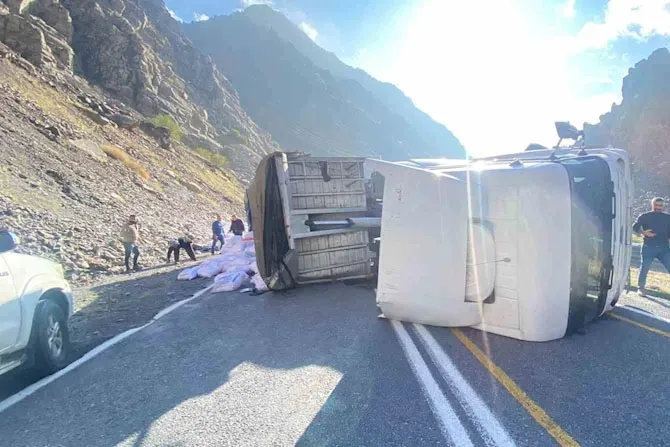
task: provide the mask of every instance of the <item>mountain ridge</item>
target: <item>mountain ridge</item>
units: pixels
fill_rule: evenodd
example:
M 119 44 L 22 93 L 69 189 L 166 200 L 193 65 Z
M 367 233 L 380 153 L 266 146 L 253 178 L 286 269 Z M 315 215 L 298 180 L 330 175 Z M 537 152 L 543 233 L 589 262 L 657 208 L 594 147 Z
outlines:
M 349 66 L 343 62 L 333 53 L 322 48 L 278 11 L 267 5 L 252 5 L 245 9 L 244 13 L 255 22 L 260 25 L 273 28 L 279 37 L 292 43 L 298 50 L 309 58 L 313 63 L 321 68 L 328 70 L 336 76 L 354 79 L 392 110 L 395 110 L 412 125 L 421 129 L 433 138 L 443 140 L 448 144 L 465 150 L 460 142 L 446 126 L 436 121 L 428 114 L 417 107 L 411 99 L 400 89 L 392 83 L 377 80 L 363 69 Z
M 360 69 L 354 69 L 319 47 L 282 14 L 266 6 L 257 5 L 229 15 L 213 17 L 208 20 L 183 25 L 184 33 L 196 47 L 209 56 L 226 75 L 240 95 L 241 102 L 252 118 L 271 133 L 280 144 L 288 150 L 301 150 L 320 155 L 348 155 L 380 157 L 390 159 L 405 159 L 415 157 L 465 157 L 465 152 L 459 141 L 443 126 L 415 107 L 411 101 L 396 88 L 375 80 Z M 388 95 L 374 94 L 351 75 L 342 75 L 346 73 L 363 73 L 377 86 L 394 89 L 406 100 L 406 105 L 389 107 Z M 333 69 L 323 68 L 309 57 L 315 54 L 337 60 Z M 312 49 L 304 54 L 296 45 Z M 417 115 L 420 126 L 413 125 L 407 117 L 417 122 Z M 282 38 L 279 33 L 290 36 L 290 40 Z
M 655 49 L 647 58 L 641 60 L 631 67 L 622 82 L 622 101 L 618 104 L 614 103 L 609 111 L 600 116 L 598 123 L 594 124 L 585 123 L 584 128 L 586 144 L 595 146 L 610 145 L 627 150 L 633 159 L 636 177 L 636 196 L 639 197 L 636 212 L 648 209 L 648 199 L 657 195 L 670 195 L 670 172 L 667 168 L 670 164 L 670 81 L 670 52 L 666 47 Z

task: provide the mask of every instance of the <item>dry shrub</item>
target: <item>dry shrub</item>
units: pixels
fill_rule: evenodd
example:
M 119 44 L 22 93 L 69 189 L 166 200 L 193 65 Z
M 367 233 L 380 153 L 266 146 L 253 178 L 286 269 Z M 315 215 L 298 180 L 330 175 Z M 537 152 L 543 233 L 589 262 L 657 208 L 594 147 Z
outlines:
M 127 153 L 122 149 L 112 145 L 103 145 L 102 148 L 103 152 L 109 157 L 122 162 L 125 166 L 131 170 L 144 180 L 148 180 L 150 176 L 149 172 L 140 164 L 135 160 Z

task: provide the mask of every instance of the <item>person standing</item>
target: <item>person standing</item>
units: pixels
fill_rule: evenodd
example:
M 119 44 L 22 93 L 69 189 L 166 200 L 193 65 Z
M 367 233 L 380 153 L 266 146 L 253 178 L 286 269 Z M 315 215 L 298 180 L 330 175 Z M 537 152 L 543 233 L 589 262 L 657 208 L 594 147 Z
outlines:
M 131 271 L 131 268 L 129 263 L 131 254 L 133 255 L 133 265 L 132 270 L 139 271 L 138 259 L 140 254 L 140 251 L 138 245 L 140 241 L 139 232 L 139 225 L 135 215 L 130 215 L 127 221 L 123 225 L 121 229 L 120 237 L 124 247 L 124 262 L 127 274 Z
M 244 224 L 241 219 L 239 219 L 236 215 L 232 215 L 231 219 L 231 223 L 230 227 L 229 232 L 231 232 L 236 236 L 242 236 L 245 230 L 245 228 Z
M 651 200 L 651 205 L 652 211 L 640 215 L 637 219 L 633 226 L 633 231 L 644 236 L 644 239 L 641 252 L 641 266 L 638 281 L 638 295 L 645 297 L 646 293 L 645 288 L 648 271 L 655 258 L 658 259 L 670 274 L 670 247 L 669 243 L 670 233 L 670 215 L 664 212 L 664 199 L 657 197 Z
M 220 241 L 222 249 L 225 243 L 224 238 L 224 227 L 222 221 L 222 215 L 217 215 L 215 220 L 212 224 L 212 241 L 211 254 L 213 255 L 216 249 L 217 241 Z

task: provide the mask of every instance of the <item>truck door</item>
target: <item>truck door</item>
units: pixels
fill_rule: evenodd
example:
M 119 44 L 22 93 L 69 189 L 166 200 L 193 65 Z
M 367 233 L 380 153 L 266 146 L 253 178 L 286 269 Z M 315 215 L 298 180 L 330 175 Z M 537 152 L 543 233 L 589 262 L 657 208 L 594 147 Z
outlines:
M 11 272 L 4 256 L 0 254 L 0 354 L 10 350 L 17 342 L 21 325 L 21 311 L 19 298 L 15 289 L 12 278 Z

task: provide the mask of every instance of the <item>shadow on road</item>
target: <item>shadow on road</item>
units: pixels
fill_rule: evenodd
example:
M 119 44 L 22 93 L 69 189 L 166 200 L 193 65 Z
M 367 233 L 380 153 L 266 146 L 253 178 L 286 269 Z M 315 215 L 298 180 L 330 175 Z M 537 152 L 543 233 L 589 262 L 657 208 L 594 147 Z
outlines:
M 417 445 L 445 445 L 444 438 L 388 322 L 378 320 L 373 291 L 360 286 L 334 284 L 254 297 L 239 293 L 208 294 L 151 325 L 1 415 L 0 430 L 7 445 L 165 446 L 170 445 L 303 445 L 406 445 L 409 439 Z M 667 437 L 667 404 L 661 391 L 668 381 L 663 367 L 670 353 L 664 339 L 643 329 L 612 319 L 603 319 L 589 326 L 587 336 L 571 336 L 552 343 L 525 343 L 468 329 L 467 335 L 578 440 L 591 440 L 594 445 L 635 445 L 634 439 L 654 446 Z M 500 403 L 504 394 L 468 351 L 444 327 L 430 330 L 486 398 Z M 547 445 L 548 438 L 530 438 L 533 428 L 509 424 L 509 430 L 519 430 L 528 445 Z M 170 281 L 163 289 L 167 295 L 176 282 Z M 626 443 L 612 443 L 611 433 Z M 138 287 L 136 300 L 142 299 L 142 290 Z M 627 409 L 603 412 L 602 408 Z M 626 425 L 625 434 L 616 428 Z
M 9 445 L 48 445 L 52 444 L 100 446 L 123 445 L 170 445 L 199 437 L 203 431 L 216 426 L 215 434 L 206 445 L 252 445 L 256 435 L 260 444 L 292 444 L 302 436 L 305 443 L 328 436 L 338 444 L 401 445 L 403 439 L 424 439 L 429 445 L 443 445 L 444 439 L 425 400 L 416 398 L 421 393 L 408 365 L 389 324 L 377 320 L 373 292 L 360 287 L 337 284 L 257 297 L 237 293 L 206 295 L 136 334 L 131 338 L 40 391 L 39 395 L 14 407 L 0 417 L 0 429 Z M 227 435 L 251 426 L 244 439 L 228 439 Z M 406 424 L 408 416 L 417 421 L 402 433 L 392 428 Z M 304 420 L 306 425 L 285 428 L 288 414 L 290 421 Z M 59 414 L 58 423 L 43 424 L 54 411 Z M 35 427 L 27 432 L 21 427 Z M 407 384 L 399 389 L 397 383 Z
M 69 324 L 71 345 L 70 362 L 74 361 L 95 347 L 107 340 L 134 327 L 141 326 L 149 321 L 161 310 L 176 302 L 184 299 L 207 286 L 211 280 L 198 279 L 191 281 L 180 281 L 176 279 L 180 269 L 165 271 L 165 266 L 160 266 L 150 270 L 148 269 L 138 274 L 117 276 L 110 282 L 88 288 L 74 289 L 74 308 L 79 309 L 72 317 Z M 40 379 L 25 367 L 0 377 L 0 401 Z

